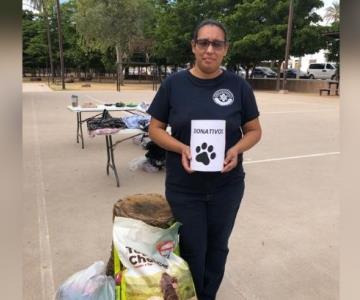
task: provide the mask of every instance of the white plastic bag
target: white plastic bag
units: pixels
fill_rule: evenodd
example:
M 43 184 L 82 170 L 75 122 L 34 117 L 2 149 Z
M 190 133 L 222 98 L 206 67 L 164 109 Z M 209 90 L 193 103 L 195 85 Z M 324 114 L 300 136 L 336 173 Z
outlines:
M 145 156 L 141 156 L 134 159 L 129 162 L 129 169 L 132 171 L 141 170 L 143 165 L 147 160 Z
M 157 167 L 152 165 L 149 161 L 145 156 L 141 156 L 130 161 L 129 164 L 129 169 L 132 171 L 142 170 L 148 173 L 155 173 L 160 171 L 161 170 Z
M 55 299 L 58 300 L 115 300 L 115 283 L 113 278 L 105 275 L 105 265 L 103 261 L 98 261 L 93 264 L 87 268 L 76 273 L 69 277 L 59 288 L 56 293 Z

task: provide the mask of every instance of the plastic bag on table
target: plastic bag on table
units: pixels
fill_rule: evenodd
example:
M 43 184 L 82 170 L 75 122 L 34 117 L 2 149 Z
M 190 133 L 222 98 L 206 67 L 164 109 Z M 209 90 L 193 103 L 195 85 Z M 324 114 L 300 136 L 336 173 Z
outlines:
M 120 131 L 120 128 L 99 128 L 94 130 L 88 131 L 89 136 L 93 138 L 97 136 L 98 135 L 107 135 L 114 134 Z
M 109 112 L 105 109 L 104 109 L 102 114 L 101 117 L 97 117 L 89 118 L 87 121 L 87 125 L 88 131 L 92 131 L 101 128 L 126 128 L 126 124 L 123 122 L 122 118 L 115 118 L 111 116 Z
M 55 300 L 111 300 L 115 299 L 115 283 L 114 279 L 110 276 L 105 276 L 105 265 L 103 261 L 97 261 L 89 267 L 78 272 L 69 277 L 59 288 L 56 293 Z

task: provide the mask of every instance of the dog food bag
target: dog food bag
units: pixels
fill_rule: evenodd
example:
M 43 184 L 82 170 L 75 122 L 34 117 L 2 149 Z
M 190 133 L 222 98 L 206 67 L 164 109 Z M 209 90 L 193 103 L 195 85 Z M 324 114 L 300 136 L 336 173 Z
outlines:
M 182 258 L 174 253 L 178 245 L 178 229 L 181 224 L 177 222 L 167 229 L 160 228 L 148 225 L 142 221 L 129 218 L 119 217 L 114 217 L 113 234 L 115 269 L 115 280 L 117 285 L 116 300 L 196 300 L 196 294 L 191 274 L 188 265 Z M 116 265 L 119 258 L 121 268 L 119 268 Z

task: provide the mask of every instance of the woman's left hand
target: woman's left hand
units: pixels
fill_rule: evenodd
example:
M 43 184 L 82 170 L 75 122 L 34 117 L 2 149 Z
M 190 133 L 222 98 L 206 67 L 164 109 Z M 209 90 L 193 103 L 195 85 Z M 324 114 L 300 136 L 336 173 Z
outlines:
M 222 173 L 225 173 L 230 171 L 236 167 L 238 163 L 238 151 L 233 147 L 227 151 L 227 153 L 224 162 L 224 167 L 222 171 Z

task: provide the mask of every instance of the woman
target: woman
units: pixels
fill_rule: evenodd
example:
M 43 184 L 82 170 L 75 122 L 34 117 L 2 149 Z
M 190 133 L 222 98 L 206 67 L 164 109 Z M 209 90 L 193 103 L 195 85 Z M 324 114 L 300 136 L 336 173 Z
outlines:
M 223 24 L 213 20 L 205 20 L 196 27 L 191 43 L 192 51 L 195 56 L 195 64 L 191 69 L 178 72 L 168 77 L 161 86 L 147 112 L 152 116 L 149 129 L 150 138 L 157 144 L 167 150 L 165 193 L 175 218 L 183 224 L 180 229 L 180 251 L 182 256 L 188 263 L 193 277 L 197 295 L 200 300 L 214 299 L 223 277 L 228 249 L 228 242 L 244 190 L 244 173 L 242 165 L 242 153 L 252 147 L 261 139 L 261 128 L 258 118 L 259 114 L 253 93 L 249 85 L 241 78 L 220 68 L 222 61 L 228 50 L 227 34 Z M 190 166 L 191 157 L 190 148 L 191 120 L 226 120 L 225 141 L 225 155 L 223 169 L 218 172 L 194 172 Z M 165 131 L 168 124 L 171 128 L 171 136 Z

